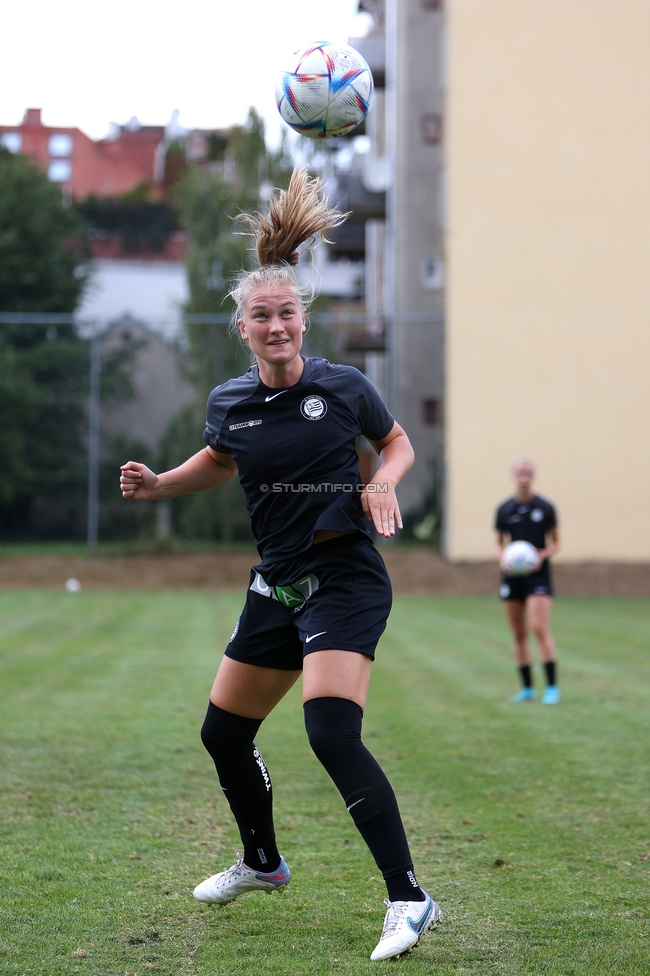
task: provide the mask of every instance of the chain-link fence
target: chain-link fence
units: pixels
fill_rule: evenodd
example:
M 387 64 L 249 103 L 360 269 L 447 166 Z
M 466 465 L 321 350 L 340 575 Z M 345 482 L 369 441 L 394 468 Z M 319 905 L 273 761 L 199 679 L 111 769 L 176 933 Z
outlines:
M 0 437 L 0 532 L 6 538 L 84 535 L 91 550 L 98 545 L 102 510 L 120 514 L 116 518 L 128 519 L 116 489 L 117 466 L 134 450 L 148 463 L 178 464 L 178 431 L 184 424 L 199 435 L 206 390 L 247 368 L 248 359 L 243 349 L 230 361 L 235 340 L 226 338 L 229 315 L 197 314 L 152 326 L 127 316 L 113 321 L 82 321 L 70 314 L 0 313 L 0 409 L 3 415 Z M 344 309 L 312 316 L 304 351 L 362 368 L 393 409 L 396 401 L 396 350 L 400 337 L 413 326 L 440 326 L 438 320 L 417 316 L 402 316 L 397 323 Z M 190 347 L 193 336 L 206 347 L 204 371 L 198 370 Z M 166 534 L 169 512 L 158 513 L 158 532 Z M 102 500 L 103 482 L 108 482 L 111 501 Z M 170 447 L 170 429 L 176 432 L 176 447 Z M 227 505 L 221 518 L 229 518 Z

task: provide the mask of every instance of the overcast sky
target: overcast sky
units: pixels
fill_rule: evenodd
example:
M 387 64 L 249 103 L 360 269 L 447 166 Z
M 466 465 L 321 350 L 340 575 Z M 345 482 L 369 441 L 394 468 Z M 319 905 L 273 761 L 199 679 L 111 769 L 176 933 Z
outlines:
M 281 125 L 274 101 L 275 79 L 289 52 L 314 40 L 346 41 L 348 37 L 363 35 L 369 26 L 369 16 L 356 13 L 359 0 L 12 0 L 0 5 L 0 125 L 18 125 L 27 107 L 42 108 L 45 125 L 77 126 L 95 139 L 106 135 L 110 121 L 124 123 L 135 115 L 144 124 L 166 124 L 175 108 L 180 110 L 180 124 L 186 127 L 220 127 L 243 121 L 251 104 L 267 119 L 270 140 L 276 142 Z

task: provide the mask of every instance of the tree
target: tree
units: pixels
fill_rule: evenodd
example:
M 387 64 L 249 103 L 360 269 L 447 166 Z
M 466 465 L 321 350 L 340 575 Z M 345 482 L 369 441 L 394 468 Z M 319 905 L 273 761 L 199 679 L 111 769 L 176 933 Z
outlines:
M 0 147 L 0 312 L 20 311 L 65 313 L 74 311 L 82 295 L 87 278 L 83 263 L 82 224 L 73 208 L 63 208 L 60 190 L 46 179 L 29 160 Z
M 119 237 L 124 253 L 133 254 L 148 249 L 161 254 L 179 225 L 174 209 L 166 202 L 155 199 L 153 182 L 145 180 L 129 192 L 117 197 L 98 197 L 91 195 L 75 207 L 89 227 L 92 234 L 101 237 Z
M 0 533 L 24 537 L 33 532 L 36 519 L 42 518 L 43 531 L 69 534 L 79 529 L 85 514 L 86 453 L 85 440 L 89 364 L 89 340 L 80 336 L 72 324 L 47 325 L 22 323 L 0 325 Z M 73 208 L 64 208 L 60 191 L 26 159 L 0 149 L 0 312 L 74 313 L 88 277 L 83 261 L 83 224 Z M 107 390 L 129 390 L 123 361 L 108 363 L 103 375 Z
M 82 525 L 85 508 L 86 448 L 84 443 L 88 379 L 88 342 L 80 339 L 73 325 L 46 326 L 22 324 L 0 326 L 0 409 L 3 419 L 0 437 L 0 532 L 23 538 L 34 533 L 39 523 L 39 532 L 73 534 Z

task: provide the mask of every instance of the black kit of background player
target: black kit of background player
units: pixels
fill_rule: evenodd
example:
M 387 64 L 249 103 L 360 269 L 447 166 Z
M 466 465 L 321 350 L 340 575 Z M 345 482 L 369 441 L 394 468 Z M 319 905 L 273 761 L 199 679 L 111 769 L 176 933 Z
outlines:
M 550 621 L 553 591 L 549 559 L 559 549 L 559 537 L 555 509 L 549 501 L 533 493 L 532 485 L 535 474 L 534 463 L 527 458 L 520 458 L 513 463 L 511 473 L 515 486 L 515 494 L 498 508 L 495 522 L 497 557 L 501 566 L 507 535 L 511 541 L 527 541 L 537 549 L 539 562 L 534 572 L 524 577 L 510 577 L 502 570 L 500 592 L 514 639 L 514 651 L 523 686 L 511 700 L 515 702 L 533 701 L 537 696 L 532 681 L 532 664 L 528 642 L 528 627 L 533 631 L 539 646 L 547 684 L 542 699 L 542 704 L 557 704 L 560 700 L 557 676 L 556 648 L 550 629 Z

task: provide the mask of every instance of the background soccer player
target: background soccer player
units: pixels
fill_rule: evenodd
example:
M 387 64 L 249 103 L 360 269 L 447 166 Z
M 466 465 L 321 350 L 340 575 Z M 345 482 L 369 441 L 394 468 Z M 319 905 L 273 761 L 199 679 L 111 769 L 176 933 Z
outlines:
M 500 594 L 514 638 L 514 649 L 523 687 L 511 700 L 517 702 L 536 699 L 536 693 L 532 680 L 532 666 L 528 638 L 528 628 L 532 630 L 538 643 L 547 683 L 542 699 L 542 704 L 557 704 L 560 699 L 557 670 L 556 649 L 550 628 L 550 623 L 553 592 L 549 559 L 559 549 L 559 538 L 555 508 L 549 501 L 533 493 L 532 486 L 535 474 L 534 464 L 529 458 L 519 458 L 512 464 L 511 475 L 515 485 L 515 495 L 499 506 L 496 516 L 496 552 L 502 571 Z M 507 542 L 520 540 L 531 543 L 538 551 L 539 562 L 534 571 L 528 576 L 510 577 L 503 572 L 502 557 Z

